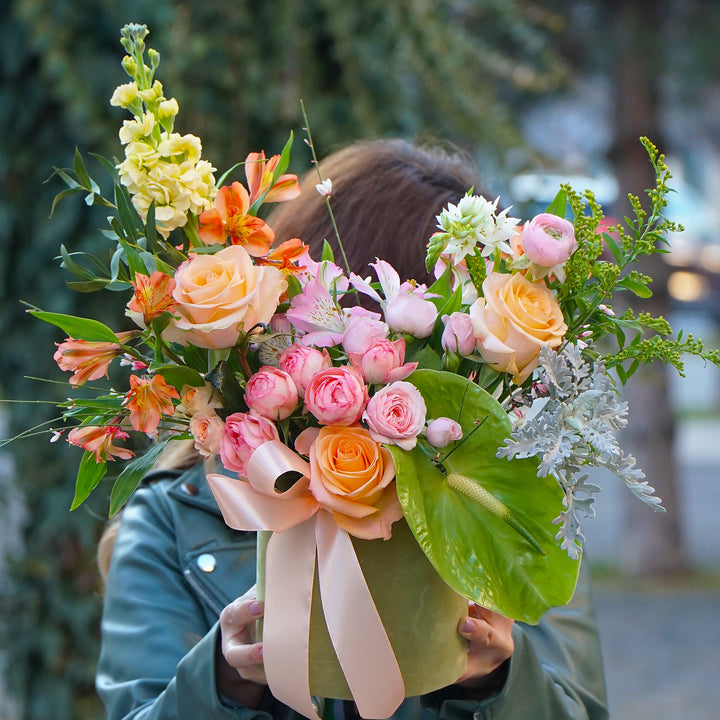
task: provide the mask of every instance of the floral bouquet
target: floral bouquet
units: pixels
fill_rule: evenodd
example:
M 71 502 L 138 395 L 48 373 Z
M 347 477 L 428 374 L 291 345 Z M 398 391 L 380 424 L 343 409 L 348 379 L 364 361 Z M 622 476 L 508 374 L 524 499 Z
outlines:
M 720 364 L 720 358 L 691 336 L 674 338 L 665 319 L 611 309 L 618 291 L 648 297 L 650 279 L 632 267 L 639 257 L 664 250 L 663 232 L 677 228 L 663 217 L 670 173 L 653 144 L 643 141 L 657 176 L 648 211 L 632 196 L 634 219 L 601 233 L 602 211 L 592 196 L 563 186 L 547 211 L 523 224 L 472 191 L 438 215 L 438 232 L 428 239 L 427 266 L 437 279 L 430 287 L 403 279 L 381 258 L 364 278 L 336 265 L 328 244 L 320 259 L 313 259 L 300 239 L 273 246 L 274 233 L 258 213 L 263 204 L 297 197 L 298 177 L 286 173 L 292 136 L 279 156 L 252 153 L 217 179 L 197 137 L 172 131 L 179 104 L 165 97 L 155 74 L 159 54 L 145 48 L 146 27 L 129 25 L 121 32 L 130 82 L 117 88 L 110 102 L 132 113 L 119 132 L 126 156 L 117 164 L 98 159 L 114 176 L 114 197 L 105 198 L 77 152 L 73 169 L 56 171 L 69 187 L 59 197 L 77 193 L 111 210 L 106 236 L 115 247 L 110 262 L 62 248 L 62 261 L 80 292 L 106 289 L 127 293 L 126 314 L 135 329 L 116 331 L 95 320 L 32 309 L 32 314 L 61 328 L 68 335 L 53 356 L 74 388 L 102 379 L 115 359 L 129 369 L 126 390 L 100 389 L 62 404 L 69 442 L 83 449 L 72 508 L 78 507 L 117 461 L 125 461 L 110 494 L 110 515 L 119 510 L 169 443 L 190 439 L 215 470 L 207 476 L 227 523 L 233 527 L 261 532 L 259 579 L 265 594 L 265 666 L 272 693 L 311 718 L 316 716 L 309 696 L 354 697 L 363 716 L 388 717 L 404 697 L 447 685 L 462 673 L 466 655 L 455 629 L 469 599 L 517 620 L 535 623 L 548 607 L 568 602 L 574 591 L 582 548 L 581 516 L 592 516 L 595 486 L 585 471 L 594 465 L 609 468 L 654 511 L 663 509 L 632 458 L 620 448 L 615 432 L 626 424 L 626 406 L 616 390 L 642 364 L 657 358 L 682 370 L 681 355 L 689 352 Z M 401 620 L 420 613 L 440 671 L 417 671 L 412 662 L 427 655 Z M 123 446 L 131 431 L 153 441 L 143 453 Z M 318 188 L 332 213 L 332 179 L 319 177 Z M 242 164 L 247 186 L 229 177 Z M 440 620 L 429 614 L 433 605 L 442 607 Z

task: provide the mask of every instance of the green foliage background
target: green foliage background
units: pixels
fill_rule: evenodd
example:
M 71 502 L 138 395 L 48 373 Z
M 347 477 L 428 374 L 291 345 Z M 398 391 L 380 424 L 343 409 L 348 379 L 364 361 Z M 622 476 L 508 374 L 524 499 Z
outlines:
M 321 154 L 355 138 L 390 135 L 439 136 L 469 148 L 490 147 L 495 158 L 521 142 L 509 108 L 534 92 L 554 89 L 568 74 L 551 41 L 563 18 L 534 3 L 493 1 L 469 3 L 416 0 L 341 2 L 337 0 L 217 0 L 210 2 L 67 0 L 5 0 L 0 7 L 0 352 L 0 392 L 3 398 L 54 402 L 67 396 L 69 389 L 52 360 L 53 343 L 63 339 L 53 328 L 26 315 L 20 299 L 54 311 L 90 315 L 115 326 L 122 309 L 119 298 L 69 293 L 57 257 L 59 245 L 102 255 L 103 212 L 86 208 L 78 197 L 61 203 L 51 222 L 47 221 L 53 197 L 63 187 L 57 179 L 45 183 L 53 168 L 71 166 L 74 147 L 111 156 L 121 152 L 116 133 L 124 116 L 107 102 L 115 86 L 127 80 L 120 66 L 119 29 L 126 22 L 143 22 L 151 28 L 150 44 L 163 55 L 159 74 L 168 95 L 180 101 L 179 130 L 202 136 L 205 156 L 222 170 L 255 149 L 278 152 L 290 128 L 300 129 L 299 97 L 306 99 Z M 0 614 L 5 620 L 0 641 L 8 662 L 8 684 L 18 696 L 28 720 L 100 718 L 102 711 L 92 688 L 102 594 L 93 556 L 106 509 L 97 500 L 90 509 L 69 513 L 79 452 L 48 443 L 49 432 L 10 446 L 28 509 L 24 556 L 15 559 L 11 578 L 2 578 Z M 51 404 L 11 405 L 10 429 L 13 434 L 54 417 Z M 303 144 L 297 143 L 295 168 L 301 171 L 309 163 Z M 27 377 L 54 378 L 60 384 L 42 383 Z

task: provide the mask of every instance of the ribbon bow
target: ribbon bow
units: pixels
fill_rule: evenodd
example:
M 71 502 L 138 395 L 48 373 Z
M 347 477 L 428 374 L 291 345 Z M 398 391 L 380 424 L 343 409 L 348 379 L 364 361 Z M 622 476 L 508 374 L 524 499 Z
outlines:
M 247 482 L 216 474 L 208 474 L 208 481 L 227 524 L 237 530 L 273 530 L 267 549 L 263 653 L 266 676 L 273 695 L 279 700 L 312 720 L 320 720 L 311 699 L 309 673 L 309 637 L 311 605 L 316 563 L 323 611 L 332 644 L 359 712 L 363 718 L 386 718 L 393 714 L 404 698 L 405 688 L 398 663 L 374 603 L 348 533 L 337 525 L 330 512 L 324 510 L 309 490 L 310 465 L 283 443 L 270 440 L 255 450 L 248 463 Z M 286 492 L 277 492 L 274 485 L 280 476 L 290 471 L 301 473 L 301 478 Z

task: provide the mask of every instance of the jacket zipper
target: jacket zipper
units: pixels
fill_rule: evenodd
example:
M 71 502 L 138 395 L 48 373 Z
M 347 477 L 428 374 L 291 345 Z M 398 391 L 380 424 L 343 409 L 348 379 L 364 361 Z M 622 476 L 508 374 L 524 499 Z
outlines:
M 198 580 L 194 576 L 190 568 L 185 568 L 183 571 L 183 575 L 196 593 L 210 608 L 214 612 L 219 616 L 219 615 L 223 608 L 217 601 L 212 598 Z

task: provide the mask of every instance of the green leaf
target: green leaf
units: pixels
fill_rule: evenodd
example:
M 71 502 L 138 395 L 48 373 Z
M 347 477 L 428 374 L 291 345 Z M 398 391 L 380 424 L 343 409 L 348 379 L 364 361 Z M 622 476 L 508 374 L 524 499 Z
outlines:
M 496 457 L 497 450 L 511 432 L 510 423 L 503 409 L 491 396 L 461 375 L 420 369 L 407 379 L 419 389 L 426 403 L 428 419 L 446 416 L 457 420 L 463 428 L 464 438 L 453 446 L 439 451 L 446 474 L 432 461 L 437 451 L 421 438 L 413 451 L 404 451 L 395 446 L 388 447 L 395 461 L 398 494 L 408 523 L 425 554 L 444 580 L 461 595 L 513 619 L 536 623 L 549 607 L 565 604 L 572 597 L 579 567 L 556 542 L 553 520 L 562 510 L 562 491 L 554 478 L 537 478 L 537 460 L 528 459 L 510 461 Z
M 568 200 L 566 192 L 561 188 L 547 208 L 545 212 L 551 214 L 564 218 L 566 217 L 567 212 Z
M 114 163 L 107 158 L 97 153 L 89 152 L 88 154 L 101 164 L 102 167 L 113 176 L 117 175 L 117 171 Z
M 135 208 L 132 204 L 129 193 L 125 187 L 119 183 L 115 183 L 115 198 L 119 220 L 127 236 L 132 242 L 136 241 L 138 236 L 144 232 L 144 227 L 141 219 Z
M 162 375 L 166 382 L 176 388 L 179 392 L 184 385 L 190 385 L 195 387 L 204 386 L 204 380 L 200 373 L 192 368 L 171 364 L 157 366 L 152 366 L 153 370 Z
M 442 359 L 434 349 L 428 345 L 425 345 L 420 351 L 414 354 L 412 360 L 419 363 L 419 368 L 424 369 L 440 370 L 442 367 Z
M 629 277 L 626 277 L 618 281 L 617 285 L 631 291 L 635 296 L 646 299 L 652 297 L 652 292 L 648 286 L 640 282 Z
M 138 273 L 149 275 L 147 268 L 139 252 L 131 245 L 123 239 L 119 239 L 119 244 L 122 246 L 130 273 L 131 279 Z
M 82 504 L 103 478 L 107 470 L 107 466 L 105 462 L 96 462 L 95 453 L 86 451 L 80 463 L 76 480 L 75 495 L 70 510 L 74 510 Z
M 325 261 L 334 262 L 334 254 L 331 246 L 327 239 L 324 239 L 323 244 L 323 248 L 321 257 L 321 261 Z
M 207 374 L 205 379 L 213 385 L 220 393 L 222 397 L 224 407 L 229 413 L 246 410 L 243 391 L 233 371 L 230 363 L 225 360 L 221 360 L 211 372 Z
M 76 339 L 90 341 L 120 343 L 119 339 L 109 327 L 95 320 L 67 315 L 36 310 L 27 311 L 37 318 L 61 328 L 67 335 Z
M 97 278 L 96 274 L 90 270 L 80 265 L 73 260 L 71 255 L 63 244 L 61 244 L 60 249 L 62 261 L 62 266 L 66 268 L 72 275 L 82 280 L 93 280 Z
M 281 150 L 280 158 L 273 174 L 273 184 L 283 175 L 289 166 L 290 156 L 294 138 L 294 134 L 291 129 L 288 139 L 285 144 L 282 151 Z
M 79 187 L 75 187 L 64 190 L 57 194 L 54 199 L 51 207 L 50 218 L 52 218 L 57 204 L 64 198 L 85 191 Z
M 75 149 L 73 165 L 78 180 L 83 187 L 88 190 L 93 190 L 98 187 L 91 179 L 89 173 L 88 173 L 81 155 L 77 147 Z
M 109 517 L 114 516 L 134 492 L 144 477 L 152 468 L 168 441 L 166 440 L 153 445 L 150 450 L 143 455 L 137 457 L 126 466 L 116 480 L 112 488 L 109 513 Z
M 623 253 L 621 249 L 613 237 L 607 233 L 602 232 L 602 237 L 604 244 L 610 249 L 617 264 L 621 264 L 623 257 Z
M 219 177 L 216 182 L 216 187 L 220 188 L 225 182 L 229 175 L 237 168 L 244 164 L 243 162 L 236 163 Z
M 298 279 L 293 275 L 288 275 L 286 279 L 288 284 L 287 295 L 290 300 L 295 296 L 302 293 L 302 287 Z
M 67 287 L 74 291 L 87 293 L 101 290 L 107 287 L 110 282 L 110 279 L 96 278 L 98 279 L 83 281 L 70 281 L 66 283 Z
M 157 238 L 157 233 L 155 217 L 155 203 L 153 200 L 148 209 L 145 225 L 145 236 L 147 240 L 147 249 L 151 252 L 156 252 Z

